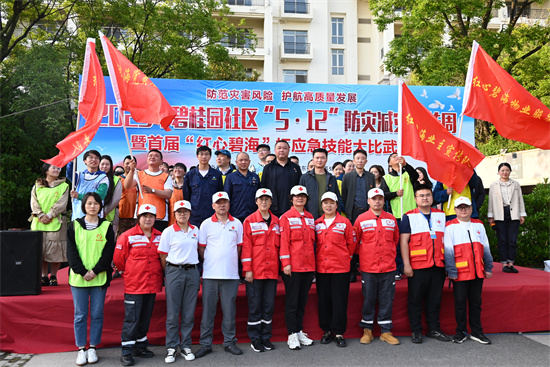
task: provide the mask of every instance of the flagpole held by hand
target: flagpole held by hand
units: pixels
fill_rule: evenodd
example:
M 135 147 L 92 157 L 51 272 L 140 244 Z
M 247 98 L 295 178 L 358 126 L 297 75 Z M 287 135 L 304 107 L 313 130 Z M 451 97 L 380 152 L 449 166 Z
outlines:
M 403 115 L 402 110 L 403 86 L 403 82 L 399 79 L 398 90 L 398 136 L 398 157 L 402 157 L 402 127 Z M 399 167 L 400 187 L 401 191 L 403 188 L 402 165 L 403 164 L 399 163 Z M 400 198 L 400 205 L 401 217 L 403 214 L 403 194 Z
M 125 135 L 130 154 L 132 160 L 134 160 L 134 156 L 132 151 L 130 142 L 127 131 L 126 126 L 123 120 L 124 111 L 120 109 L 119 110 L 119 120 L 123 128 Z M 143 199 L 143 195 L 139 179 L 139 177 L 136 173 L 135 177 L 138 188 L 138 190 L 140 194 L 141 199 Z

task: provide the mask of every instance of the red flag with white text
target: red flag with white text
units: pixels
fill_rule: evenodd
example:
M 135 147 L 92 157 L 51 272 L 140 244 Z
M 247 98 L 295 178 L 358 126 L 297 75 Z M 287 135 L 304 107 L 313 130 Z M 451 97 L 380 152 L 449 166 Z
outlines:
M 426 163 L 428 172 L 431 177 L 458 192 L 462 192 L 473 174 L 473 169 L 483 160 L 484 155 L 469 143 L 453 135 L 416 99 L 407 86 L 403 84 L 400 116 L 401 120 L 402 148 L 401 154 L 406 155 Z
M 464 98 L 463 113 L 467 116 L 491 122 L 502 137 L 526 143 L 542 149 L 550 149 L 550 109 L 532 95 L 495 61 L 474 41 L 466 82 L 466 88 Z
M 160 124 L 165 131 L 170 131 L 169 127 L 176 114 L 174 110 L 160 91 L 144 73 L 142 72 L 130 61 L 108 40 L 106 36 L 100 33 L 101 40 L 111 80 L 114 93 L 119 109 L 125 111 L 129 112 L 134 120 L 141 123 Z
M 95 40 L 90 37 L 87 41 L 82 78 L 80 87 L 78 111 L 86 121 L 85 125 L 81 128 L 73 132 L 55 146 L 61 151 L 57 156 L 43 161 L 58 167 L 63 167 L 86 149 L 96 134 L 102 120 L 106 101 L 106 94 L 103 74 L 99 60 L 95 51 Z

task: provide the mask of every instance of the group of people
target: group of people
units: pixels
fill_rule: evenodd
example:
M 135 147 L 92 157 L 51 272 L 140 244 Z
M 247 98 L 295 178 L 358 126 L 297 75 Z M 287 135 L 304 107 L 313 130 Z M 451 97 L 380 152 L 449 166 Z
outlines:
M 362 344 L 372 343 L 375 323 L 383 330 L 379 340 L 396 345 L 400 341 L 391 334 L 395 282 L 404 274 L 408 280 L 408 311 L 413 343 L 422 343 L 422 313 L 425 308 L 428 338 L 462 343 L 466 338 L 468 313 L 472 339 L 487 345 L 491 341 L 484 335 L 480 319 L 482 282 L 492 276 L 492 258 L 484 227 L 477 214 L 485 194 L 476 173 L 461 194 L 438 182 L 433 189 L 425 169 L 413 169 L 403 158 L 391 153 L 388 159 L 388 175 L 380 165 L 366 170 L 367 152 L 356 149 L 351 160 L 333 164 L 333 174 L 327 170 L 328 152 L 321 147 L 312 151 L 312 168 L 305 173 L 289 158 L 290 146 L 284 139 L 276 143 L 273 157 L 267 144 L 258 145 L 259 163 L 252 165 L 248 153 L 238 153 L 233 169 L 229 150 L 216 151 L 218 169 L 209 166 L 213 151 L 205 145 L 196 149 L 197 165 L 187 172 L 183 163 L 163 168 L 163 153 L 152 149 L 147 155 L 147 169 L 137 171 L 135 158 L 128 156 L 123 161 L 124 174 L 115 175 L 112 159 L 93 150 L 84 153 L 85 171 L 73 173 L 72 165 L 67 166 L 67 177 L 75 183 L 72 191 L 57 167 L 44 164 L 44 177 L 38 180 L 31 194 L 32 229 L 44 231 L 43 286 L 57 286 L 56 272 L 61 262 L 68 261 L 75 312 L 74 325 L 78 365 L 97 362 L 96 346 L 101 342 L 105 294 L 114 273 L 124 278 L 124 312 L 121 365 L 133 366 L 135 357 L 150 358 L 147 336 L 156 296 L 164 285 L 166 294 L 166 363 L 174 363 L 178 350 L 185 360 L 204 357 L 212 351 L 214 320 L 219 302 L 223 313 L 224 350 L 235 355 L 243 354 L 236 344 L 235 321 L 237 290 L 244 279 L 249 309 L 247 330 L 255 353 L 273 349 L 271 338 L 277 280 L 281 275 L 285 290 L 285 321 L 288 333 L 288 347 L 294 350 L 314 344 L 303 328 L 305 308 L 313 281 L 317 285 L 319 325 L 324 333 L 319 343 L 345 347 L 349 285 L 360 273 L 364 299 L 359 326 L 363 329 Z M 514 263 L 517 235 L 526 215 L 519 183 L 510 179 L 511 166 L 503 162 L 497 170 L 501 178 L 490 186 L 488 220 L 496 225 L 499 255 L 505 273 L 517 273 Z M 442 289 L 447 275 L 453 282 L 457 334 L 451 338 L 440 330 L 439 318 Z M 202 283 L 202 308 L 200 350 L 191 351 L 191 340 L 197 296 Z M 72 199 L 72 221 L 67 225 L 63 215 L 70 195 Z M 91 317 L 89 340 L 86 333 L 88 312 Z M 434 206 L 441 202 L 442 211 Z

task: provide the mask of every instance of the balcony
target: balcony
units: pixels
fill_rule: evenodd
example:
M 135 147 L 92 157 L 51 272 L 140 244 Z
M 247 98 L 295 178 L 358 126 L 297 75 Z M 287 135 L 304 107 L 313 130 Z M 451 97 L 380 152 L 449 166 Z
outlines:
M 312 60 L 312 54 L 311 50 L 310 43 L 290 42 L 284 42 L 280 47 L 280 58 L 281 62 L 290 61 L 306 61 L 308 62 Z
M 240 60 L 264 60 L 265 56 L 264 38 L 256 38 L 256 40 L 244 39 L 246 40 L 237 40 L 233 38 L 221 42 L 221 45 L 227 48 L 230 56 L 232 56 Z
M 282 13 L 280 17 L 281 21 L 285 22 L 285 21 L 308 22 L 308 23 L 312 21 L 312 13 L 310 7 L 310 3 L 305 0 L 298 0 L 292 1 L 284 1 L 283 7 L 281 11 Z
M 228 0 L 227 3 L 230 9 L 234 14 L 228 16 L 238 17 L 259 18 L 265 18 L 265 0 Z

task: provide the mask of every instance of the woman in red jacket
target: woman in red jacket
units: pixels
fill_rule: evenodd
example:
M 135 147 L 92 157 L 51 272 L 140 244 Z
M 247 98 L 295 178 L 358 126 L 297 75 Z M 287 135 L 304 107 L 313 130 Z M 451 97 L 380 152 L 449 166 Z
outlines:
M 317 271 L 316 280 L 318 299 L 318 308 L 319 324 L 324 333 L 320 343 L 328 345 L 334 338 L 338 347 L 346 347 L 346 342 L 342 335 L 346 332 L 347 320 L 347 310 L 350 281 L 350 260 L 355 250 L 354 232 L 352 224 L 348 219 L 343 217 L 337 212 L 338 204 L 338 197 L 332 192 L 325 192 L 321 198 L 322 207 L 324 214 L 315 222 L 316 240 L 316 267 Z
M 281 234 L 280 255 L 283 272 L 282 276 L 286 291 L 285 302 L 285 319 L 289 336 L 287 344 L 291 350 L 300 349 L 302 345 L 308 346 L 314 343 L 303 331 L 303 319 L 309 291 L 311 287 L 315 272 L 315 263 L 314 242 L 315 238 L 314 219 L 312 215 L 304 209 L 308 198 L 307 189 L 303 186 L 297 185 L 292 188 L 290 194 L 292 207 L 280 217 Z
M 138 224 L 133 228 L 125 232 L 118 238 L 113 260 L 118 271 L 123 274 L 125 289 L 125 316 L 122 331 L 122 350 L 121 365 L 130 366 L 134 364 L 133 357 L 151 358 L 155 354 L 147 348 L 148 343 L 147 334 L 155 302 L 156 294 L 162 290 L 163 270 L 157 250 L 160 242 L 161 232 L 153 227 L 156 217 L 156 207 L 150 204 L 144 204 L 139 207 L 138 214 Z
M 272 201 L 272 192 L 268 189 L 260 189 L 255 193 L 258 210 L 246 218 L 243 225 L 242 263 L 246 282 L 246 292 L 249 306 L 248 327 L 248 334 L 252 342 L 251 347 L 256 352 L 275 349 L 270 340 L 272 333 L 272 318 L 274 310 L 274 302 L 276 293 L 279 265 L 279 257 L 280 236 L 279 219 L 269 211 Z

